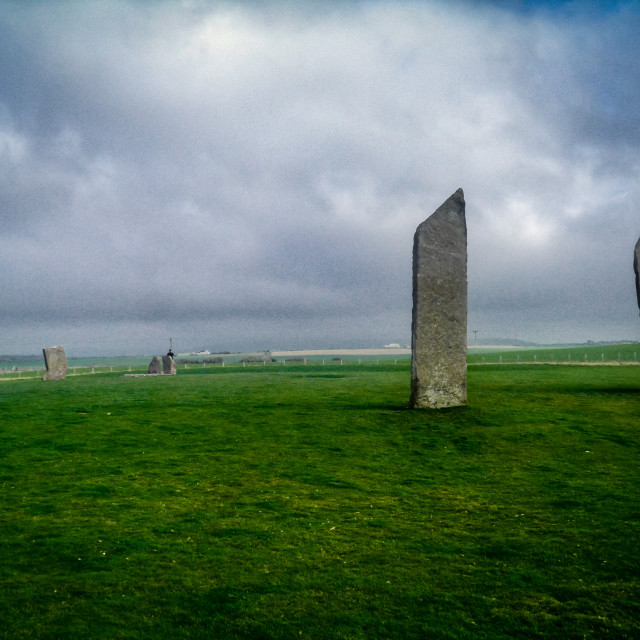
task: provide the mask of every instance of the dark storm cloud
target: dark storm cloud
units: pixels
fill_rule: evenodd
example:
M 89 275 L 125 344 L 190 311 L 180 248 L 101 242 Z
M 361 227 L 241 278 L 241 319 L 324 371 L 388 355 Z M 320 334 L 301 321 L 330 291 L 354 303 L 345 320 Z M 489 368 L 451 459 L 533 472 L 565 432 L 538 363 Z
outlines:
M 609 11 L 546 8 L 515 12 L 491 3 L 392 2 L 324 3 L 130 3 L 3 3 L 0 21 L 0 194 L 3 339 L 0 352 L 34 351 L 47 339 L 101 352 L 150 351 L 170 332 L 186 347 L 248 348 L 406 342 L 409 332 L 412 235 L 417 225 L 461 185 L 465 190 L 469 231 L 470 328 L 485 334 L 547 340 L 615 339 L 638 336 L 630 257 L 640 230 L 637 178 L 640 164 L 638 41 L 640 11 L 630 2 Z

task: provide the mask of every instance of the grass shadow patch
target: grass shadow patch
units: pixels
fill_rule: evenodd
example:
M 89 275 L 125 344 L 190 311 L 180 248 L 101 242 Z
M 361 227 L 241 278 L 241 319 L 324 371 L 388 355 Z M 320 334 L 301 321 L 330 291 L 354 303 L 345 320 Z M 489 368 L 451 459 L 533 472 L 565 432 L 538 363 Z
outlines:
M 117 492 L 114 488 L 110 486 L 102 484 L 96 484 L 94 485 L 82 486 L 76 491 L 76 495 L 85 497 L 104 498 L 112 497 Z

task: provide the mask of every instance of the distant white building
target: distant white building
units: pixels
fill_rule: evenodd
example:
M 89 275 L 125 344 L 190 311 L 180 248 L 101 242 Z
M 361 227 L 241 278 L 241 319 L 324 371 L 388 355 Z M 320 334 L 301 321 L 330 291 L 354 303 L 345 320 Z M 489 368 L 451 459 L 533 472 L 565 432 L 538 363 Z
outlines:
M 400 348 L 400 344 L 398 343 L 391 343 L 387 345 L 384 345 L 384 348 L 392 349 L 396 349 Z

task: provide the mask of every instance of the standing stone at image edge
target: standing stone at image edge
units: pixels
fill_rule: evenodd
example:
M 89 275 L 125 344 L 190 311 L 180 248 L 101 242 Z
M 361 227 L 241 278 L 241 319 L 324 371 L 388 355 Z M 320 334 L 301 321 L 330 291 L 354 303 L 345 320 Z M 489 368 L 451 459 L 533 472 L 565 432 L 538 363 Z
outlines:
M 151 362 L 148 367 L 148 374 L 163 374 L 163 365 L 162 358 L 158 356 L 154 356 Z
M 412 365 L 410 409 L 453 407 L 466 404 L 467 293 L 467 238 L 464 193 L 459 189 L 427 219 L 419 225 L 414 236 L 413 261 Z
M 635 245 L 634 258 L 634 266 L 635 278 L 636 290 L 639 310 L 640 308 L 640 237 Z
M 56 346 L 49 348 L 43 348 L 43 354 L 46 368 L 46 372 L 42 378 L 43 381 L 60 380 L 65 379 L 68 369 L 68 365 L 65 351 L 63 346 Z

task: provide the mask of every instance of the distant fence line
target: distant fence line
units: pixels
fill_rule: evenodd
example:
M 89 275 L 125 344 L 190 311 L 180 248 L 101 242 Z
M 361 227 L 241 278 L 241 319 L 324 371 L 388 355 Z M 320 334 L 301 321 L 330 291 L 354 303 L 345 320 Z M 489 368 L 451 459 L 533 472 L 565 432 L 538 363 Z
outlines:
M 300 358 L 242 361 L 227 362 L 223 361 L 213 363 L 183 362 L 176 365 L 178 371 L 187 369 L 216 368 L 234 367 L 234 368 L 279 367 L 285 366 L 292 367 L 298 366 L 317 365 L 370 364 L 391 363 L 391 359 L 380 359 L 346 358 L 334 357 L 322 359 Z M 94 366 L 70 367 L 66 376 L 87 375 L 102 373 L 124 373 L 134 371 L 146 371 L 147 367 L 126 365 L 118 366 Z M 0 368 L 0 379 L 35 378 L 43 376 L 46 370 L 44 367 L 19 367 L 15 366 L 10 368 Z M 392 362 L 397 365 L 399 359 L 395 357 Z
M 519 354 L 509 354 L 499 353 L 493 354 L 475 355 L 469 360 L 468 364 L 548 364 L 581 365 L 587 364 L 596 365 L 613 365 L 622 364 L 629 365 L 638 364 L 637 350 L 631 354 L 619 352 L 616 357 L 602 352 L 599 356 L 593 353 L 577 354 L 557 351 L 559 353 L 539 357 L 537 353 L 532 353 L 530 357 Z
M 0 368 L 0 377 L 31 378 L 35 378 L 43 376 L 46 371 L 45 367 L 19 367 L 15 366 L 10 368 Z M 81 375 L 112 372 L 124 372 L 132 370 L 132 365 L 121 366 L 100 366 L 90 367 L 86 366 L 78 367 L 69 367 L 67 375 Z
M 534 353 L 530 355 L 501 353 L 472 354 L 468 359 L 468 364 L 473 365 L 481 364 L 486 365 L 515 364 L 527 365 L 536 364 L 582 365 L 639 365 L 637 351 L 626 353 L 619 352 L 615 358 L 603 352 L 597 358 L 592 354 L 580 355 L 559 351 L 551 355 Z M 407 362 L 408 358 L 383 359 L 344 357 L 320 358 L 295 358 L 272 359 L 257 359 L 229 362 L 222 360 L 218 362 L 180 362 L 177 366 L 178 371 L 183 369 L 216 368 L 297 367 L 311 365 L 368 365 L 392 362 L 397 365 L 399 360 Z M 68 376 L 87 375 L 102 373 L 122 373 L 145 370 L 146 367 L 127 365 L 117 366 L 85 366 L 69 367 Z M 43 376 L 46 370 L 44 367 L 16 367 L 0 368 L 0 379 L 22 379 L 37 378 Z

